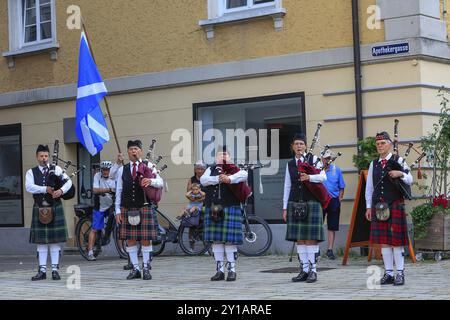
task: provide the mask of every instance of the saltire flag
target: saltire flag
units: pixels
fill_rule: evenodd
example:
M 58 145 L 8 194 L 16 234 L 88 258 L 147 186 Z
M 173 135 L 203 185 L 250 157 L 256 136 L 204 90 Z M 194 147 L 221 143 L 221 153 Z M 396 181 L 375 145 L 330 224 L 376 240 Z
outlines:
M 79 56 L 77 93 L 76 106 L 76 133 L 79 140 L 92 156 L 96 154 L 102 150 L 105 143 L 109 141 L 109 134 L 105 120 L 99 103 L 108 92 L 93 59 L 86 37 L 85 33 L 81 31 L 81 36 Z

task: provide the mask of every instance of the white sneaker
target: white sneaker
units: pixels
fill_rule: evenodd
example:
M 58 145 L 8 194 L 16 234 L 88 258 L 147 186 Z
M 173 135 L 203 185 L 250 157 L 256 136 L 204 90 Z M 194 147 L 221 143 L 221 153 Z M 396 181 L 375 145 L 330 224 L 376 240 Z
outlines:
M 92 254 L 88 254 L 87 259 L 89 261 L 95 261 L 96 259 L 96 257 Z

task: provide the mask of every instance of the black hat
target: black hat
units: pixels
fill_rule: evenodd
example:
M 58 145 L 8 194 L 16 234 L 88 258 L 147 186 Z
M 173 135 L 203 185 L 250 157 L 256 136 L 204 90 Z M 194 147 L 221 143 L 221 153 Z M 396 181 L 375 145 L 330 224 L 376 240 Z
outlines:
M 127 144 L 127 148 L 133 147 L 137 147 L 141 149 L 142 149 L 142 142 L 140 140 L 136 140 L 132 141 L 133 140 L 129 140 Z
M 36 154 L 39 152 L 47 152 L 51 153 L 50 152 L 48 145 L 40 145 L 37 147 Z
M 388 133 L 384 131 L 383 132 L 377 133 L 376 136 L 376 141 L 381 140 L 385 140 L 392 141 Z
M 293 136 L 292 143 L 294 143 L 294 141 L 299 140 L 303 141 L 306 144 L 307 143 L 306 136 L 304 133 L 297 133 Z

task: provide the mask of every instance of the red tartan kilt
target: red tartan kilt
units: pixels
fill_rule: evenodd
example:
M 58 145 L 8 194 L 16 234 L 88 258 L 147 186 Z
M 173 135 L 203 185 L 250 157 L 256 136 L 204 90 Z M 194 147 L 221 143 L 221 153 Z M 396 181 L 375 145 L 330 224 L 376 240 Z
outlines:
M 377 221 L 375 212 L 375 208 L 372 208 L 372 216 L 371 227 L 370 242 L 374 244 L 383 244 L 393 246 L 408 246 L 409 244 L 407 228 L 407 224 L 404 201 L 402 200 L 396 200 L 390 206 L 391 217 L 386 221 Z
M 147 207 L 139 208 L 125 208 L 121 207 L 121 213 L 122 223 L 119 230 L 119 238 L 122 240 L 134 240 L 138 241 L 147 240 L 157 240 L 157 221 L 156 216 L 154 209 Z M 141 210 L 140 224 L 136 226 L 132 226 L 128 221 L 127 211 L 133 211 L 135 210 Z

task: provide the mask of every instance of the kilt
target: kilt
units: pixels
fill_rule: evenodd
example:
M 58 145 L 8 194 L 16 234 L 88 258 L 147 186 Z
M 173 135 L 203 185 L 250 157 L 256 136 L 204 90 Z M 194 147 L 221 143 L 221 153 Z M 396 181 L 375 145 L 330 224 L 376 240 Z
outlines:
M 156 213 L 153 207 L 146 206 L 141 208 L 121 208 L 122 223 L 119 230 L 119 238 L 122 240 L 134 240 L 138 241 L 147 240 L 157 240 L 157 233 L 158 225 L 157 220 Z M 127 211 L 135 211 L 140 210 L 140 223 L 136 226 L 132 226 L 128 221 Z
M 288 205 L 287 226 L 286 235 L 285 239 L 289 241 L 308 240 L 315 240 L 319 242 L 324 241 L 325 238 L 323 226 L 323 217 L 322 208 L 320 203 L 315 201 L 307 201 L 308 211 L 308 216 L 306 220 L 297 222 L 293 221 L 292 213 L 289 209 L 293 202 L 289 202 Z
M 204 240 L 210 242 L 223 242 L 225 243 L 239 245 L 243 243 L 242 215 L 242 212 L 240 206 L 232 206 L 224 208 L 224 220 L 217 222 L 212 221 L 210 217 L 210 213 L 211 209 L 209 207 L 205 207 L 204 222 Z
M 374 244 L 382 244 L 394 246 L 409 246 L 409 241 L 407 229 L 407 224 L 404 201 L 402 200 L 395 201 L 389 206 L 391 215 L 387 221 L 377 221 L 375 213 L 375 208 L 372 208 L 370 242 Z
M 53 206 L 54 218 L 52 222 L 46 225 L 40 223 L 39 218 L 39 207 L 36 205 L 33 206 L 33 210 L 32 217 L 29 242 L 31 243 L 42 244 L 59 243 L 64 242 L 68 239 L 68 234 L 64 212 L 61 201 Z

